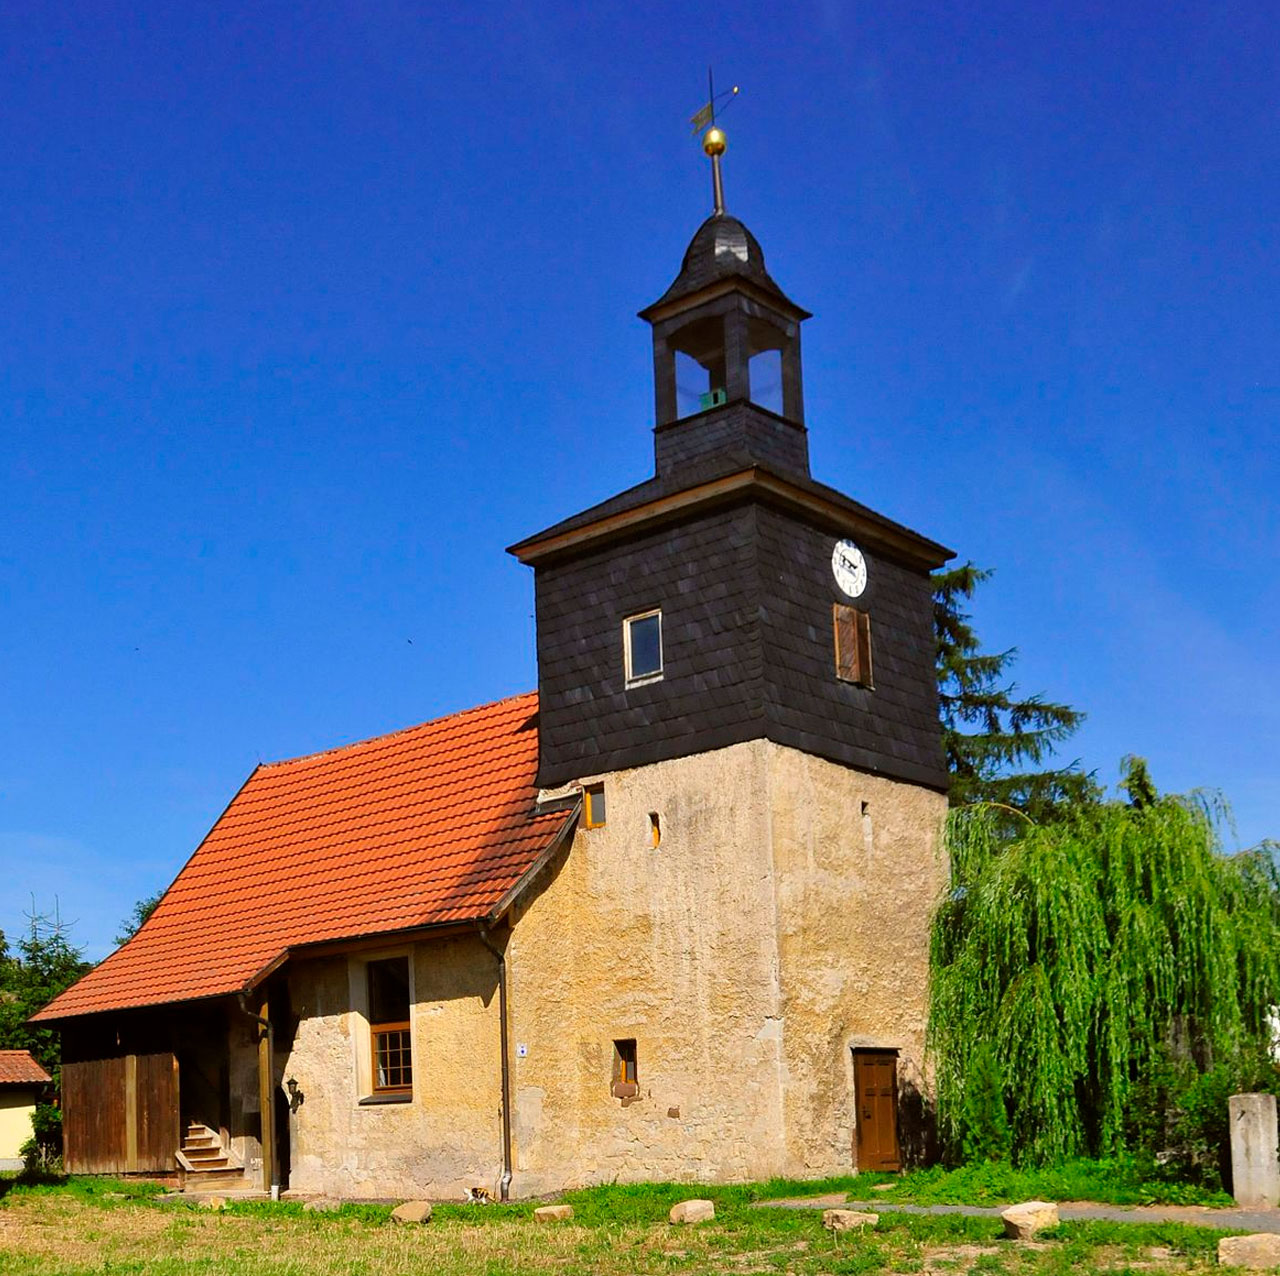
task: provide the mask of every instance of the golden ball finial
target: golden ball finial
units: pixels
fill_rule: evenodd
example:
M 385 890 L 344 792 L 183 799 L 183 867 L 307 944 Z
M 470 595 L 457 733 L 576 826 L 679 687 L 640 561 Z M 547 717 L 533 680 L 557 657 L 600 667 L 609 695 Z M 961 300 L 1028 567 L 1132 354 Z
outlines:
M 722 155 L 727 147 L 727 140 L 724 132 L 717 126 L 712 125 L 705 134 L 702 142 L 704 153 L 710 157 Z

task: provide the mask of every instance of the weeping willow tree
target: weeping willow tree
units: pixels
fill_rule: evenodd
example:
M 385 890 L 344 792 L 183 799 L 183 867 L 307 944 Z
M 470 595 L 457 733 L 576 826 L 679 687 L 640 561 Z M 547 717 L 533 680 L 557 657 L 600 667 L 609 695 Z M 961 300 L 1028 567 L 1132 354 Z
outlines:
M 1151 1072 L 1171 1048 L 1193 1058 L 1202 1070 L 1220 1060 L 1264 1057 L 1270 1040 L 1267 1009 L 1280 1000 L 1280 883 L 1268 848 L 1229 856 L 1222 853 L 1218 831 L 1224 813 L 1206 800 L 1156 795 L 1140 763 L 1131 763 L 1125 784 L 1131 800 L 1088 804 L 1068 818 L 1038 827 L 1027 820 L 1021 836 L 1009 841 L 1003 814 L 985 805 L 953 810 L 948 831 L 953 889 L 935 916 L 932 938 L 929 1034 L 943 1135 L 952 1147 L 961 1147 L 965 1092 L 985 1049 L 999 1060 L 1015 1160 L 1033 1165 L 1122 1151 L 1133 1122 L 1133 1104 L 1150 1091 Z

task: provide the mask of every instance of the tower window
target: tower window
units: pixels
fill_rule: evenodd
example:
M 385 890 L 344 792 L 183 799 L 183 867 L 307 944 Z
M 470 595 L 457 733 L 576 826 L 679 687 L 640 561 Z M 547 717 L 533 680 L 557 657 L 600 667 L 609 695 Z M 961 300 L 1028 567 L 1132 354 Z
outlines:
M 674 363 L 677 416 L 681 418 L 722 405 L 726 400 L 725 331 L 723 317 L 713 316 L 698 320 L 686 325 L 673 335 L 670 341 Z
M 766 349 L 752 355 L 748 364 L 749 393 L 751 402 L 761 406 L 779 415 L 783 415 L 782 352 L 778 349 Z
M 624 654 L 626 681 L 628 687 L 661 678 L 663 673 L 663 660 L 661 622 L 661 611 L 657 609 L 626 619 L 623 624 L 624 638 Z
M 627 1098 L 638 1095 L 637 1044 L 635 1039 L 614 1040 L 613 1072 L 611 1090 L 614 1097 Z
M 586 828 L 590 829 L 603 826 L 606 822 L 606 805 L 604 787 L 601 783 L 587 787 L 584 791 L 584 811 Z
M 651 846 L 656 849 L 660 846 L 661 840 L 661 835 L 660 818 L 658 812 L 650 812 L 648 817 L 649 821 L 649 830 Z
M 873 687 L 870 618 L 868 612 L 843 604 L 833 604 L 833 616 L 835 647 L 835 668 L 838 679 L 869 689 Z

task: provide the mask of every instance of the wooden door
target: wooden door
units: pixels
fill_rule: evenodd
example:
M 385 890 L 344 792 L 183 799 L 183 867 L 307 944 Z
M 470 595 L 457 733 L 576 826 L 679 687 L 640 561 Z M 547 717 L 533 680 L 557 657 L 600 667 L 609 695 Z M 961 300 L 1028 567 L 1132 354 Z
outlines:
M 902 1168 L 897 1129 L 896 1054 L 889 1052 L 855 1050 L 854 1055 L 854 1072 L 857 1143 L 856 1165 L 859 1170 L 876 1171 L 896 1171 Z

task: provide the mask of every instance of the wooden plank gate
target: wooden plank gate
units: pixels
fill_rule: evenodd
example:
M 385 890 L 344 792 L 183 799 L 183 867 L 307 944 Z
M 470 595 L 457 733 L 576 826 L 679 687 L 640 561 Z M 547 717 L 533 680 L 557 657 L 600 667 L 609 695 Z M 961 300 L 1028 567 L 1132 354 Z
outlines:
M 174 1171 L 175 1154 L 181 1142 L 178 1063 L 172 1051 L 147 1054 L 132 1054 L 64 1063 L 62 1073 L 64 1163 L 69 1173 L 106 1174 Z

